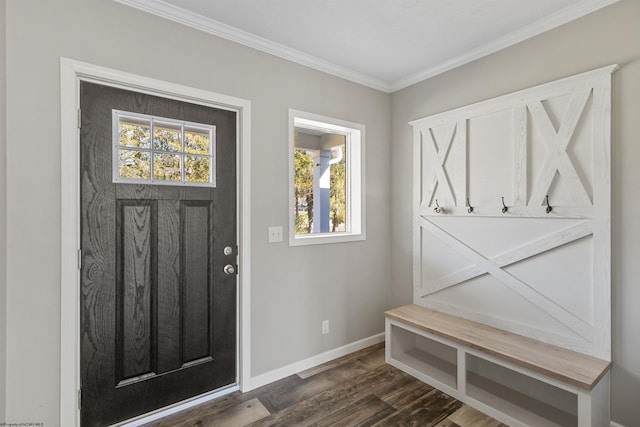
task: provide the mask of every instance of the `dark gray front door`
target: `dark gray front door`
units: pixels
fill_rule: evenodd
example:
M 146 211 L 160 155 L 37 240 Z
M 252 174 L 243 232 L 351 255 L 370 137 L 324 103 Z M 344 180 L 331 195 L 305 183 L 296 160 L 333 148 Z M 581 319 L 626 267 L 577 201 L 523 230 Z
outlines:
M 236 382 L 236 275 L 226 265 L 236 266 L 236 112 L 172 100 L 86 82 L 81 82 L 81 243 L 82 247 L 81 300 L 81 418 L 83 426 L 106 425 L 130 418 Z M 181 185 L 156 185 L 148 183 L 113 183 L 114 146 L 112 116 L 114 110 L 215 126 L 215 154 L 209 165 L 215 168 L 215 187 L 196 187 Z

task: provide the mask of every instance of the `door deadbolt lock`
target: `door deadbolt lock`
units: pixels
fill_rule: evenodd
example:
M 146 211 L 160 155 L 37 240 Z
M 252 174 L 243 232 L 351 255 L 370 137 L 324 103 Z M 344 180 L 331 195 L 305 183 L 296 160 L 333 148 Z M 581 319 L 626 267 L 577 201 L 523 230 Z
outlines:
M 233 252 L 233 250 L 231 246 L 226 246 L 223 251 L 224 255 L 231 255 Z
M 235 273 L 235 271 L 236 271 L 234 266 L 230 264 L 226 264 L 228 265 L 225 265 L 224 269 L 223 269 L 225 274 L 230 275 Z

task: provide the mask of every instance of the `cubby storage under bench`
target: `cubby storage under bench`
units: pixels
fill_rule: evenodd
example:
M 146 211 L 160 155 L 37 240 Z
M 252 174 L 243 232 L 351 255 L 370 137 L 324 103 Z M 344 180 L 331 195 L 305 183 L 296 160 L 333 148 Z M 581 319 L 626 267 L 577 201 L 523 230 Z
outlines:
M 386 311 L 386 362 L 511 426 L 609 426 L 609 362 L 465 319 L 436 311 L 414 304 Z

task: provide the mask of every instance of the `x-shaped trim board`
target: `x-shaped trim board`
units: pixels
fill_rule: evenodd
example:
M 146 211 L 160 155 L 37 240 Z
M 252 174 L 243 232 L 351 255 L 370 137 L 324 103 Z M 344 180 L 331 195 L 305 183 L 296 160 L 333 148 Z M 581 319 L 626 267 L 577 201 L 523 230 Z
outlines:
M 562 175 L 563 182 L 577 205 L 590 206 L 592 203 L 585 190 L 584 185 L 567 153 L 567 149 L 592 91 L 590 87 L 586 89 L 574 92 L 571 97 L 559 130 L 556 132 L 549 116 L 539 100 L 528 104 L 528 108 L 531 113 L 535 123 L 548 149 L 548 153 L 545 162 L 530 198 L 529 205 L 536 206 L 541 206 L 552 183 L 556 170 Z
M 575 225 L 556 232 L 523 246 L 514 249 L 492 259 L 486 257 L 422 216 L 419 225 L 425 230 L 471 261 L 475 263 L 474 267 L 457 272 L 444 278 L 437 282 L 435 289 L 428 285 L 427 295 L 458 283 L 487 273 L 507 286 L 585 339 L 592 341 L 592 326 L 515 276 L 503 269 L 503 267 L 581 238 L 593 233 L 591 221 L 583 221 Z M 456 283 L 451 283 L 454 279 L 458 279 Z

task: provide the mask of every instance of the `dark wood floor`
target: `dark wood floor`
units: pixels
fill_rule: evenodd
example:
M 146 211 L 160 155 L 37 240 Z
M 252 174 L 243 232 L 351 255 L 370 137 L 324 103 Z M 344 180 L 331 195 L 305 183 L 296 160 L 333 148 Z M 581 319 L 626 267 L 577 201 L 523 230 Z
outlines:
M 159 420 L 146 426 L 179 427 L 310 426 L 379 426 L 494 427 L 502 424 L 443 393 L 384 363 L 384 342 L 292 376 L 247 393 L 236 392 L 207 403 Z

